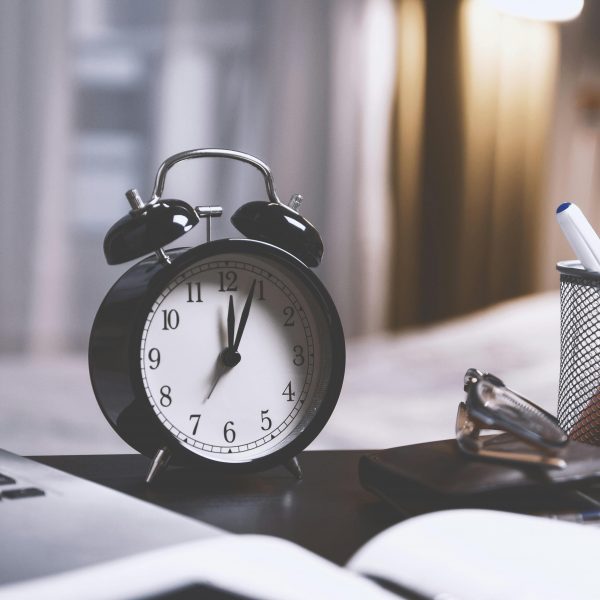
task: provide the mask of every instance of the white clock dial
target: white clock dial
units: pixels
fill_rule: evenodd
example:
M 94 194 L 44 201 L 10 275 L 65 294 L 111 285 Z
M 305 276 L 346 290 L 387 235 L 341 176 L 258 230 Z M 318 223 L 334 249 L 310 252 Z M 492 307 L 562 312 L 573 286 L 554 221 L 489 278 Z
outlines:
M 278 261 L 254 255 L 229 253 L 198 261 L 172 280 L 152 306 L 144 327 L 140 351 L 142 379 L 149 402 L 160 421 L 183 446 L 199 455 L 223 462 L 244 462 L 267 455 L 293 440 L 309 423 L 321 404 L 326 384 L 323 378 L 328 369 L 331 352 L 319 339 L 319 329 L 325 327 L 325 318 L 318 304 L 299 278 L 281 267 Z M 237 350 L 240 362 L 233 364 L 230 344 L 239 334 L 241 324 L 243 329 Z M 245 306 L 250 308 L 243 328 Z

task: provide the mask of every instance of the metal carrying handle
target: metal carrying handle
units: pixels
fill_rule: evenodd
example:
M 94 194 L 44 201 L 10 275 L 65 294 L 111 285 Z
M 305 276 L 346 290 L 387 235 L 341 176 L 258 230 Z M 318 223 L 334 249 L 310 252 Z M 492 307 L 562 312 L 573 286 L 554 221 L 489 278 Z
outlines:
M 152 204 L 160 200 L 163 192 L 167 173 L 174 165 L 181 161 L 190 159 L 211 157 L 216 158 L 227 158 L 244 162 L 253 166 L 260 171 L 264 178 L 268 197 L 270 202 L 282 204 L 277 195 L 272 174 L 269 167 L 263 162 L 257 158 L 249 154 L 231 150 L 219 149 L 194 149 L 175 154 L 165 160 L 158 169 L 156 176 L 151 199 L 149 203 Z

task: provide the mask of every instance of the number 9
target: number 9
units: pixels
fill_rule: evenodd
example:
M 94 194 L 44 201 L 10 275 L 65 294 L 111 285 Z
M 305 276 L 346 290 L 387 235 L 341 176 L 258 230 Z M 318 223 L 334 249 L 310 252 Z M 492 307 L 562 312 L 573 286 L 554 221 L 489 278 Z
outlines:
M 148 360 L 152 363 L 149 368 L 153 370 L 157 369 L 160 364 L 161 357 L 158 348 L 153 348 L 149 351 L 148 356 Z

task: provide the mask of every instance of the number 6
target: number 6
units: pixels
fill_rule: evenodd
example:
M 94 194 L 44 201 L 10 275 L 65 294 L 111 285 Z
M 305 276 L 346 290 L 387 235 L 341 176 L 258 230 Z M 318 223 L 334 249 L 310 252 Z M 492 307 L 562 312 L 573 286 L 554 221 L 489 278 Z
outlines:
M 234 425 L 234 421 L 229 421 L 225 424 L 224 429 L 224 437 L 225 441 L 229 443 L 233 443 L 235 440 L 236 435 L 235 432 L 232 427 L 229 427 Z

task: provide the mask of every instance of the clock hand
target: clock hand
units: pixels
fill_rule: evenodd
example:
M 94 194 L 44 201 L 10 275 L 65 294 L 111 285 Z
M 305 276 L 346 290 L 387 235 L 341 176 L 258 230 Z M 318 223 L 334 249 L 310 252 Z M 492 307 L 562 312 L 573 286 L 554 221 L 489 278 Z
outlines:
M 215 375 L 209 391 L 204 401 L 205 402 L 210 398 L 217 384 L 221 377 L 228 369 L 228 368 L 224 363 L 220 355 L 215 368 Z
M 236 353 L 240 344 L 243 332 L 244 332 L 253 298 L 256 282 L 255 278 L 250 288 L 249 294 L 245 303 L 240 320 L 237 331 L 235 341 L 233 347 L 233 349 Z
M 235 318 L 233 301 L 233 297 L 231 294 L 229 298 L 229 303 L 227 319 L 227 330 L 228 344 L 228 348 L 233 350 L 234 340 Z
M 219 354 L 219 358 L 217 366 L 217 372 L 205 401 L 209 399 L 222 375 L 230 368 L 234 367 L 240 362 L 241 358 L 238 350 L 248 317 L 253 298 L 256 281 L 255 279 L 252 284 L 241 315 L 237 333 L 234 341 L 235 316 L 233 300 L 233 296 L 230 295 L 229 300 L 227 320 L 227 326 L 228 346 Z
M 235 316 L 233 300 L 233 296 L 230 294 L 229 301 L 227 319 L 227 328 L 228 346 L 220 352 L 216 367 L 216 373 L 209 392 L 204 401 L 209 399 L 222 375 L 230 368 L 238 364 L 241 358 L 238 352 L 233 348 L 234 344 Z
M 227 327 L 228 345 L 219 355 L 220 362 L 224 367 L 229 368 L 236 366 L 240 361 L 241 358 L 234 344 L 235 315 L 234 311 L 233 296 L 230 294 L 227 319 Z

